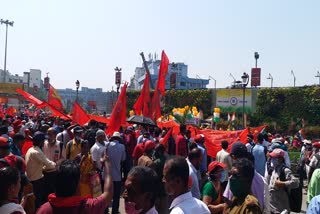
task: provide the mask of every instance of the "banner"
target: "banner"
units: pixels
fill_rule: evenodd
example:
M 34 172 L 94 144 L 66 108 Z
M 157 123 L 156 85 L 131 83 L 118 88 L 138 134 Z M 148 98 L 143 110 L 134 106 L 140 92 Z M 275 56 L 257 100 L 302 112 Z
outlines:
M 216 103 L 216 107 L 220 108 L 222 113 L 233 112 L 238 112 L 238 113 L 242 112 L 243 104 L 243 89 L 218 89 L 217 92 Z M 252 110 L 252 96 L 251 89 L 246 89 L 245 92 L 245 112 L 251 112 Z

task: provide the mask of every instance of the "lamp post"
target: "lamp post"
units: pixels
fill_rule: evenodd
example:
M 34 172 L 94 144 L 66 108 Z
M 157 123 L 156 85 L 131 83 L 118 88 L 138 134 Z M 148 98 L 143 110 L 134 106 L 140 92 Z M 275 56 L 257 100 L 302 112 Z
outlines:
M 201 81 L 201 90 L 203 87 L 203 82 L 199 75 L 195 75 L 197 76 L 195 77 Z
M 79 80 L 78 80 L 75 82 L 76 86 L 76 102 L 78 102 L 78 92 L 80 84 Z
M 6 82 L 6 66 L 7 50 L 7 43 L 8 29 L 8 25 L 13 27 L 14 22 L 13 21 L 5 20 L 1 19 L 0 22 L 1 24 L 5 24 L 6 26 L 6 31 L 5 46 L 5 51 L 4 66 L 4 77 L 3 82 Z
M 215 79 L 211 76 L 209 76 L 209 79 L 212 79 L 214 82 L 214 88 L 216 91 L 216 79 Z
M 320 72 L 318 71 L 317 70 L 317 75 L 315 77 L 319 78 L 319 87 L 320 85 Z
M 294 78 L 294 88 L 296 84 L 296 78 L 294 73 L 292 69 L 291 72 L 291 73 Z
M 243 116 L 242 114 L 243 118 L 243 128 L 245 128 L 245 114 L 244 116 L 245 112 L 245 91 L 247 84 L 248 86 L 249 80 L 249 76 L 248 74 L 244 72 L 242 76 L 241 75 L 242 80 L 243 94 L 243 105 L 242 110 Z
M 122 69 L 117 66 L 117 67 L 113 69 L 116 71 L 116 81 L 115 81 L 117 88 L 117 97 L 119 97 L 119 91 L 121 83 L 121 71 Z
M 273 88 L 273 78 L 271 74 L 269 72 L 269 76 L 266 78 L 269 79 L 271 80 L 271 88 Z
M 256 52 L 254 53 L 255 61 L 255 66 L 257 69 L 257 62 L 259 58 L 259 56 L 258 52 Z

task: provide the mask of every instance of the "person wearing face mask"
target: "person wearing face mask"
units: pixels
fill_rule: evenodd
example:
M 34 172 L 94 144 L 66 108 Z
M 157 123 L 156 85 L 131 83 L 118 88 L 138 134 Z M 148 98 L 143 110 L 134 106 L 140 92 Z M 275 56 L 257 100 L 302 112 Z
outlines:
M 125 209 L 127 214 L 159 214 L 155 207 L 155 202 L 157 198 L 158 191 L 159 185 L 159 180 L 157 175 L 155 171 L 148 167 L 137 166 L 132 168 L 129 173 L 125 182 L 125 190 L 123 196 L 125 199 Z
M 285 166 L 284 159 L 284 151 L 281 149 L 275 149 L 268 155 L 272 158 L 271 161 L 274 168 L 271 175 L 269 183 L 270 198 L 271 212 L 274 213 L 280 213 L 285 209 L 290 212 L 290 206 L 289 202 L 288 189 L 296 189 L 299 185 L 299 180 L 294 177 L 291 170 Z
M 241 158 L 234 161 L 233 166 L 230 172 L 231 176 L 230 175 L 229 182 L 230 188 L 234 196 L 230 207 L 225 207 L 224 212 L 222 213 L 237 214 L 258 214 L 262 213 L 262 212 L 257 199 L 252 195 L 250 194 L 251 190 L 250 191 L 255 172 L 253 163 L 245 158 Z
M 81 142 L 83 141 L 82 136 L 83 130 L 80 126 L 76 126 L 73 130 L 74 138 L 67 143 L 66 148 L 66 158 L 72 160 L 76 160 L 74 159 L 79 156 L 77 155 L 81 153 Z
M 223 210 L 226 204 L 223 201 L 223 199 L 222 194 L 224 190 L 222 184 L 226 179 L 227 175 L 227 174 L 225 169 L 226 165 L 217 161 L 214 161 L 209 164 L 208 169 L 208 179 L 209 181 L 204 185 L 202 193 L 202 200 L 208 207 L 211 213 L 222 213 Z

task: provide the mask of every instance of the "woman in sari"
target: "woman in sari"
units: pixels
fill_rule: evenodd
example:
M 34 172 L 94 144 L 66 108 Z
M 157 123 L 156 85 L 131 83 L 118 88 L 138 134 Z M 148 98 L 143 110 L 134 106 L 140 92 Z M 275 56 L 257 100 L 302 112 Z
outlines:
M 81 176 L 80 174 L 79 191 L 80 196 L 92 195 L 92 187 L 91 182 L 90 180 L 91 176 L 95 174 L 95 170 L 93 161 L 89 152 L 89 142 L 85 140 L 81 142 L 81 153 L 80 170 Z
M 208 169 L 208 177 L 209 181 L 207 182 L 203 188 L 202 196 L 203 196 L 202 200 L 208 207 L 211 213 L 222 213 L 225 206 L 222 195 L 224 190 L 222 184 L 226 179 L 226 175 L 225 164 L 223 164 L 217 161 L 214 161 L 209 164 Z

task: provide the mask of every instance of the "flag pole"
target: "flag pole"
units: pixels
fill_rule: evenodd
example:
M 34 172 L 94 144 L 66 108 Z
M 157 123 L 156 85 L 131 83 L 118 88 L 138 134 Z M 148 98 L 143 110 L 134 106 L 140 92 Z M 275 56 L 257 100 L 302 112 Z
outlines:
M 153 87 L 154 89 L 153 84 L 151 80 L 151 77 L 148 67 L 147 63 L 145 59 L 144 54 L 142 51 L 140 54 L 142 58 L 144 66 L 144 67 L 146 71 L 149 75 L 150 88 L 153 89 Z

